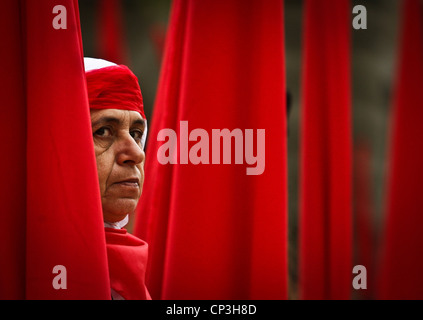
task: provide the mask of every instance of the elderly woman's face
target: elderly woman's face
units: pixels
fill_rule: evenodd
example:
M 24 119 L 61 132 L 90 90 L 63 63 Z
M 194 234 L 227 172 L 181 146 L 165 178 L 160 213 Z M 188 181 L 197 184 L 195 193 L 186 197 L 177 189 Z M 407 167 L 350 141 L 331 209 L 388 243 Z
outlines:
M 102 110 L 90 110 L 95 152 L 100 189 L 104 220 L 108 222 L 116 222 L 121 220 L 128 214 L 134 211 L 141 195 L 144 178 L 144 164 L 145 156 L 141 140 L 143 134 L 145 129 L 145 123 L 141 116 L 138 112 L 132 111 L 113 109 L 106 109 Z

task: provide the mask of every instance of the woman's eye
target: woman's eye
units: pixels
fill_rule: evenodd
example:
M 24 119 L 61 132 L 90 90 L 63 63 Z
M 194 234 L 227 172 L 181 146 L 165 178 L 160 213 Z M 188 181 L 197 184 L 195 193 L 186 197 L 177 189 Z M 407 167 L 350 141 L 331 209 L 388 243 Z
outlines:
M 94 132 L 94 134 L 101 137 L 106 137 L 111 136 L 112 133 L 110 128 L 104 127 L 101 128 Z
M 139 130 L 134 130 L 130 132 L 130 134 L 133 138 L 135 141 L 140 142 L 143 134 L 143 132 Z

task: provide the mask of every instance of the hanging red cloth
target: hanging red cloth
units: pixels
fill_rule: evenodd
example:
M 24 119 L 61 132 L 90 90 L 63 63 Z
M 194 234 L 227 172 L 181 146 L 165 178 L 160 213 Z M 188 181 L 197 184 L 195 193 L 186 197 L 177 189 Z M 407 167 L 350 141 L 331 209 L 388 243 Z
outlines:
M 422 147 L 423 135 L 421 122 L 423 118 L 423 98 L 422 94 L 423 82 L 423 6 L 420 0 L 407 0 L 402 2 L 402 28 L 399 55 L 398 76 L 394 94 L 394 107 L 392 117 L 392 122 L 389 181 L 386 206 L 387 211 L 384 240 L 383 256 L 380 267 L 381 273 L 379 299 L 423 299 L 423 217 L 422 188 L 421 184 L 423 180 L 423 151 Z
M 285 83 L 283 21 L 282 0 L 253 1 L 237 0 L 224 1 L 204 0 L 200 1 L 176 0 L 173 4 L 156 103 L 146 153 L 146 176 L 134 233 L 149 243 L 149 260 L 147 272 L 147 286 L 154 299 L 283 299 L 287 297 L 287 176 Z M 174 130 L 182 140 L 179 131 L 183 126 L 180 121 L 188 121 L 188 131 L 198 128 L 204 129 L 211 138 L 213 129 L 265 129 L 265 169 L 261 175 L 246 175 L 246 164 L 235 164 L 232 154 L 232 164 L 211 164 L 211 151 L 209 156 L 210 164 L 160 164 L 156 155 L 163 142 L 156 141 L 160 130 L 166 128 Z M 254 137 L 254 153 L 258 153 L 257 141 L 258 131 Z M 178 146 L 178 162 L 182 151 Z M 196 142 L 189 141 L 188 148 Z
M 303 74 L 303 98 L 301 146 L 300 229 L 299 247 L 300 279 L 300 293 L 302 299 L 350 299 L 352 267 L 352 141 L 351 118 L 350 48 L 351 10 L 349 0 L 305 0 L 305 20 Z
M 15 0 L 7 0 L 2 3 L 2 10 L 0 10 L 0 19 L 2 26 L 0 30 L 0 37 L 2 41 L 2 49 L 0 53 L 1 65 L 0 90 L 3 102 L 0 107 L 0 118 L 3 119 L 0 129 L 1 136 L 0 147 L 2 154 L 0 158 L 1 178 L 3 182 L 0 186 L 0 202 L 2 206 L 1 218 L 3 229 L 0 233 L 0 299 L 23 299 L 25 295 L 25 241 L 26 179 L 26 120 L 24 74 L 24 66 L 23 62 L 24 54 L 21 40 L 21 29 L 20 2 Z
M 123 15 L 122 0 L 98 0 L 98 6 L 97 35 L 98 57 L 118 64 L 127 64 L 128 54 L 125 45 L 125 29 Z
M 2 221 L 7 223 L 2 233 L 1 249 L 2 255 L 1 296 L 7 298 L 48 299 L 110 299 L 106 246 L 94 152 L 83 62 L 83 54 L 77 0 L 61 0 L 59 10 L 54 13 L 55 1 L 23 1 L 8 1 L 2 12 L 8 27 L 1 29 L 12 33 L 4 38 L 8 44 L 1 52 L 1 57 L 8 76 L 1 80 L 6 100 L 2 105 L 7 132 L 2 140 L 8 153 L 8 159 L 2 158 L 7 183 L 2 187 L 1 194 L 7 200 L 5 210 L 2 210 Z M 66 280 L 66 289 L 58 289 L 53 286 L 53 280 L 57 275 Z M 62 13 L 61 25 L 65 29 L 55 29 L 53 19 Z M 54 273 L 54 266 L 62 266 L 67 270 Z
M 166 30 L 166 26 L 160 23 L 156 23 L 150 27 L 149 33 L 149 37 L 153 45 L 154 51 L 158 62 L 161 62 L 163 56 L 165 43 L 167 28 Z

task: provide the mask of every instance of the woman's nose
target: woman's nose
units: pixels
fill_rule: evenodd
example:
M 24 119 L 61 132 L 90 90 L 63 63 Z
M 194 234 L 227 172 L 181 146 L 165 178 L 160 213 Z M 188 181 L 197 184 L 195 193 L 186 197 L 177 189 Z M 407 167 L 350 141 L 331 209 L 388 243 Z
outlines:
M 141 146 L 134 140 L 132 136 L 128 133 L 118 141 L 119 145 L 117 149 L 117 153 L 116 158 L 118 163 L 121 165 L 129 164 L 130 165 L 135 165 L 139 164 L 143 162 L 145 158 L 145 154 Z

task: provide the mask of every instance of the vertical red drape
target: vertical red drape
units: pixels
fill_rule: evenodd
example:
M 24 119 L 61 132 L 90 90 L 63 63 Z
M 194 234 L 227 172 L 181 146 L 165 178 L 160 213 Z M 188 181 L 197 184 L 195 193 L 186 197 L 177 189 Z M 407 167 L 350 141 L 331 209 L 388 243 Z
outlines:
M 422 94 L 423 82 L 423 6 L 420 0 L 407 0 L 402 2 L 402 28 L 400 42 L 398 74 L 394 95 L 394 107 L 392 115 L 392 125 L 389 172 L 389 183 L 386 206 L 387 211 L 384 240 L 384 252 L 380 267 L 381 271 L 379 298 L 384 299 L 423 299 L 423 204 L 422 200 L 423 162 L 423 151 L 422 147 L 423 135 L 421 122 L 423 118 L 423 98 Z
M 1 216 L 3 227 L 0 233 L 0 299 L 23 299 L 25 295 L 25 243 L 26 177 L 26 111 L 25 107 L 23 54 L 22 49 L 21 35 L 22 29 L 20 13 L 20 2 L 15 0 L 7 0 L 2 3 L 2 10 L 0 10 L 0 37 L 2 41 L 2 49 L 0 53 L 1 61 L 0 68 L 1 72 L 0 83 L 0 90 L 3 101 L 0 108 L 0 117 L 3 121 L 0 127 L 0 133 L 3 138 L 0 141 L 0 147 L 2 154 L 0 160 L 2 183 L 0 187 L 0 202 L 2 206 Z
M 110 295 L 104 230 L 102 224 L 101 206 L 91 131 L 88 101 L 87 97 L 77 0 L 62 0 L 59 12 L 54 13 L 53 8 L 57 5 L 57 1 L 7 1 L 6 7 L 2 7 L 3 23 L 7 23 L 7 28 L 2 28 L 7 44 L 1 52 L 4 71 L 1 89 L 6 99 L 1 108 L 5 130 L 2 141 L 6 151 L 2 159 L 3 173 L 7 182 L 2 186 L 1 197 L 7 201 L 1 217 L 7 224 L 3 225 L 1 247 L 2 256 L 1 285 L 1 296 L 7 298 L 48 299 L 109 299 Z M 66 289 L 54 289 L 52 280 L 59 274 L 53 273 L 54 266 L 64 266 L 66 270 Z M 66 29 L 54 29 L 53 18 L 62 13 L 61 25 Z
M 122 0 L 98 0 L 98 12 L 97 35 L 98 57 L 119 64 L 128 64 L 128 55 L 125 45 L 124 28 L 125 30 L 123 15 Z
M 350 73 L 350 45 L 351 11 L 349 0 L 305 0 L 304 54 L 303 67 L 303 98 L 301 144 L 300 228 L 300 293 L 302 299 L 350 299 L 352 264 L 352 153 Z
M 149 35 L 151 42 L 152 42 L 156 57 L 159 62 L 161 62 L 163 56 L 165 43 L 166 35 L 167 30 L 165 26 L 160 23 L 156 23 L 151 27 L 149 31 Z
M 135 234 L 149 242 L 148 288 L 153 298 L 172 299 L 283 299 L 287 297 L 287 241 L 286 128 L 283 19 L 282 0 L 257 1 L 233 0 L 226 1 L 204 0 L 200 1 L 176 0 L 173 4 L 158 92 L 149 137 L 146 160 L 146 179 L 136 221 Z M 207 131 L 211 139 L 213 129 L 255 129 L 255 146 L 258 129 L 265 129 L 265 169 L 262 175 L 246 175 L 246 164 L 233 164 L 159 164 L 157 157 L 158 148 L 164 143 L 157 141 L 159 130 L 166 128 L 173 129 L 179 135 L 181 120 L 188 121 L 189 130 L 201 128 Z M 189 148 L 195 143 L 189 141 Z

